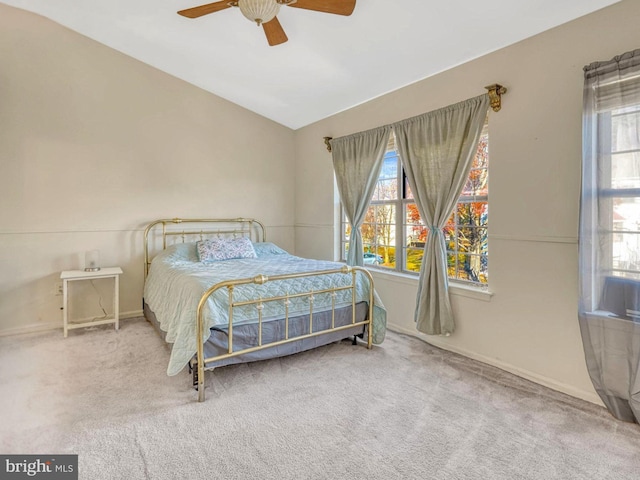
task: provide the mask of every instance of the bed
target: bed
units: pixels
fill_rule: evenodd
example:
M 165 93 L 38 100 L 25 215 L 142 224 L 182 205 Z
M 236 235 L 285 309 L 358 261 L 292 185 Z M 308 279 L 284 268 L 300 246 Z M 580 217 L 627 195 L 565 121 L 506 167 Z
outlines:
M 341 263 L 306 259 L 294 256 L 267 240 L 264 225 L 255 219 L 173 219 L 154 220 L 146 228 L 144 234 L 144 268 L 145 278 L 143 306 L 145 316 L 172 347 L 167 374 L 174 375 L 187 368 L 192 374 L 199 401 L 205 400 L 204 372 L 221 366 L 285 356 L 352 337 L 354 345 L 360 337 L 368 348 L 383 341 L 386 327 L 386 311 L 375 291 L 372 277 L 365 268 L 347 266 Z

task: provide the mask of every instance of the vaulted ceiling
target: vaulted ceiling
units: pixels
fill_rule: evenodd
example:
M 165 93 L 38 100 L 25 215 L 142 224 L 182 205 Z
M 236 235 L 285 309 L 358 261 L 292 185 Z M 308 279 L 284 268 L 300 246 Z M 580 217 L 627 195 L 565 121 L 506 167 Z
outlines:
M 358 0 L 352 16 L 340 16 L 282 6 L 278 18 L 290 41 L 274 47 L 268 45 L 262 30 L 243 17 L 238 8 L 230 8 L 195 19 L 179 16 L 177 11 L 207 3 L 199 0 L 1 0 L 0 2 L 40 14 L 97 41 L 293 129 L 299 128 L 404 86 L 617 2 L 617 0 L 494 0 L 487 2 L 472 0 Z

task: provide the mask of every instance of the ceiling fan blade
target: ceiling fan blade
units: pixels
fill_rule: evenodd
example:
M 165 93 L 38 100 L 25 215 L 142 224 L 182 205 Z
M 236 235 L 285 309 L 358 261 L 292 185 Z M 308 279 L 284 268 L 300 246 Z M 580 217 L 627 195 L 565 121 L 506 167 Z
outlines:
M 271 21 L 262 24 L 267 39 L 270 46 L 275 46 L 289 41 L 281 25 L 275 16 Z
M 229 0 L 224 0 L 217 2 L 199 6 L 179 11 L 177 13 L 183 16 L 190 18 L 197 18 L 204 15 L 220 11 L 230 7 Z
M 355 8 L 356 0 L 299 0 L 287 6 L 322 12 L 347 16 L 351 15 Z

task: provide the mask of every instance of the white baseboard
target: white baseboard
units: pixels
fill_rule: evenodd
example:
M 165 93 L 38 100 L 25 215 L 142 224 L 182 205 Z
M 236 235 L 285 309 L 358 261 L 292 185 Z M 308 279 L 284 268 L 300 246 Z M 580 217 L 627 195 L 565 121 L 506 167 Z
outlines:
M 49 322 L 49 323 L 38 324 L 1 330 L 0 331 L 0 337 L 33 333 L 37 333 L 61 329 L 63 328 L 62 322 L 58 323 Z M 134 311 L 124 312 L 120 313 L 119 320 L 124 320 L 143 316 L 143 310 L 136 310 Z M 82 319 L 78 320 L 74 320 L 74 322 L 79 322 L 88 321 L 91 319 Z
M 465 349 L 449 345 L 445 346 L 434 344 L 433 345 L 444 350 L 447 350 L 501 369 L 513 374 L 549 388 L 586 401 L 602 406 L 604 405 L 598 395 L 594 392 L 585 391 L 566 384 L 561 383 L 555 380 L 521 368 L 512 365 Z M 388 329 L 392 331 L 408 335 L 419 339 L 429 343 L 426 339 L 420 336 L 418 332 L 409 330 L 395 325 L 389 324 Z

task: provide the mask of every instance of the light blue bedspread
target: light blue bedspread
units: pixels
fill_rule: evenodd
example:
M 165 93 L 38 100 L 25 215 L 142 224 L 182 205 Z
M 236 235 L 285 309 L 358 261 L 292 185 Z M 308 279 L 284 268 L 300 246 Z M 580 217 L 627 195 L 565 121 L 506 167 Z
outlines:
M 153 259 L 144 289 L 144 300 L 154 312 L 162 330 L 166 332 L 166 341 L 173 344 L 167 375 L 174 375 L 181 371 L 196 352 L 196 311 L 201 297 L 208 288 L 222 281 L 294 273 L 324 270 L 334 270 L 343 267 L 341 263 L 306 259 L 290 255 L 271 244 L 256 244 L 258 258 L 226 260 L 205 264 L 198 261 L 195 243 L 185 243 L 170 246 Z M 234 302 L 270 296 L 322 290 L 334 286 L 350 285 L 352 274 L 332 274 L 269 282 L 263 285 L 251 284 L 234 287 Z M 210 327 L 228 325 L 228 293 L 225 287 L 210 297 L 204 311 L 206 326 L 203 342 L 208 338 Z M 377 345 L 384 340 L 386 325 L 386 311 L 374 291 L 374 313 L 373 340 Z M 255 305 L 234 308 L 233 325 L 257 321 L 258 309 Z M 284 316 L 284 300 L 262 303 L 263 320 Z M 362 272 L 356 274 L 356 302 L 369 300 L 369 283 Z M 289 316 L 309 313 L 309 297 L 291 298 L 289 305 Z M 330 293 L 313 295 L 314 312 L 330 309 L 333 301 Z M 337 292 L 335 299 L 336 307 L 351 305 L 351 291 Z

